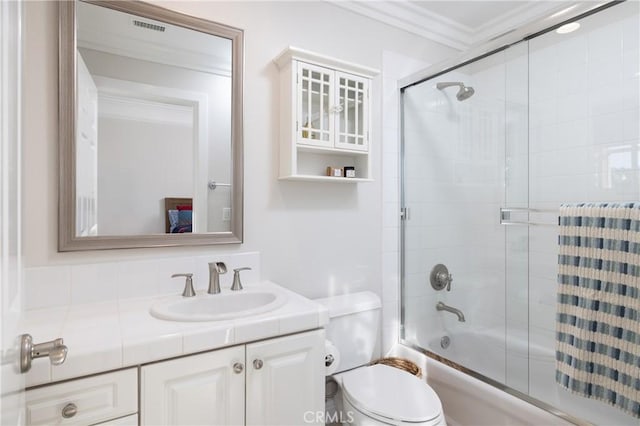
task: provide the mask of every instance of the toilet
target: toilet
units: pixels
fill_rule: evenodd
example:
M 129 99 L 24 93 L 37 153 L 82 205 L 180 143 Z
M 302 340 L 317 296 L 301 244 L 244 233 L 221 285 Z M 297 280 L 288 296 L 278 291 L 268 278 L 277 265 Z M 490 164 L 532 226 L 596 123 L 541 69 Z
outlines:
M 426 426 L 447 426 L 441 403 L 435 391 L 424 381 L 405 371 L 382 364 L 368 365 L 374 358 L 378 338 L 381 304 L 379 297 L 370 291 L 315 300 L 327 308 L 329 313 L 329 323 L 326 327 L 326 339 L 337 351 L 332 376 L 340 387 L 342 411 L 340 417 L 343 424 L 359 426 L 397 425 Z

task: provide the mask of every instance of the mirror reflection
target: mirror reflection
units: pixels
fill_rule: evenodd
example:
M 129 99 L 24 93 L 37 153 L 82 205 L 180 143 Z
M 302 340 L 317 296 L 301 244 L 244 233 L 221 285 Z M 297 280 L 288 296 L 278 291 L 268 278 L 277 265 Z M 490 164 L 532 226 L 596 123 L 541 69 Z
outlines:
M 78 2 L 76 12 L 77 38 L 76 82 L 75 201 L 75 236 L 126 236 L 156 234 L 225 232 L 231 230 L 232 174 L 232 40 L 84 2 Z

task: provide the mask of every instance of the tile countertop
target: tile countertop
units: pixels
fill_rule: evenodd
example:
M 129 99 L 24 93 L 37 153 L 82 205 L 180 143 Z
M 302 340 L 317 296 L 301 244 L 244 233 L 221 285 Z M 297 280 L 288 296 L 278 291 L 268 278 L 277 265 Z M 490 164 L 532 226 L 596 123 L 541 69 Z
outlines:
M 168 296 L 148 298 L 128 299 L 47 309 L 26 311 L 20 321 L 19 332 L 32 334 L 34 344 L 62 337 L 69 350 L 66 361 L 61 365 L 53 366 L 44 358 L 34 360 L 31 369 L 26 376 L 27 387 L 83 376 L 183 355 L 226 347 L 253 341 L 322 327 L 328 323 L 328 312 L 323 306 L 271 282 L 265 281 L 260 283 L 244 285 L 246 289 L 262 288 L 279 290 L 286 295 L 286 303 L 276 310 L 263 314 L 223 321 L 195 322 L 180 322 L 157 319 L 148 312 L 152 304 Z

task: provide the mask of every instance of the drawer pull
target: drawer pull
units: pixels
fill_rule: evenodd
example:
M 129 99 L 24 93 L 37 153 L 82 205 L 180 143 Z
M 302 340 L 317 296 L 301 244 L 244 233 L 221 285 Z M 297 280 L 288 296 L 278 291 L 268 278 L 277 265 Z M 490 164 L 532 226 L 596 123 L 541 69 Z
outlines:
M 62 410 L 62 417 L 65 418 L 71 418 L 75 416 L 77 414 L 78 410 L 77 406 L 73 403 L 68 403 Z
M 259 359 L 255 359 L 253 362 L 253 364 L 254 368 L 258 370 L 262 368 L 263 366 L 263 361 Z
M 233 366 L 233 371 L 237 374 L 243 373 L 242 372 L 244 368 L 244 366 L 242 363 L 238 362 L 236 362 Z

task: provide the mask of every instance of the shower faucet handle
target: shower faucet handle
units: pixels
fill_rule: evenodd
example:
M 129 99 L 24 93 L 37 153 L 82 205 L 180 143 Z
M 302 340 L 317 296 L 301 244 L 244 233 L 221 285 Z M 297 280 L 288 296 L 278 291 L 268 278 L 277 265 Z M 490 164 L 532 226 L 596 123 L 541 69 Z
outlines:
M 435 290 L 441 290 L 446 288 L 447 292 L 451 290 L 451 284 L 453 280 L 453 276 L 449 272 L 446 266 L 442 264 L 436 264 L 433 268 L 430 274 L 430 282 L 432 286 Z
M 446 280 L 447 284 L 446 290 L 449 292 L 451 289 L 451 284 L 453 280 L 453 278 L 452 274 L 448 274 L 444 280 Z

